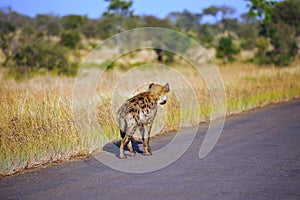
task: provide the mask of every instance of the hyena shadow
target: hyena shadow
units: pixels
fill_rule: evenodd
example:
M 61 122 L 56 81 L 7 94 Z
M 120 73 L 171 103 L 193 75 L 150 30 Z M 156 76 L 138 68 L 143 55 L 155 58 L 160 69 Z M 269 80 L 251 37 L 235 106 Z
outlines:
M 120 150 L 119 150 L 121 142 L 120 140 L 106 144 L 103 148 L 103 151 L 105 151 L 115 155 L 117 157 L 119 157 Z M 143 154 L 143 150 L 140 149 L 140 146 L 143 146 L 143 143 L 141 141 L 135 140 L 133 138 L 132 142 L 132 146 L 134 151 L 137 153 Z M 124 148 L 126 154 L 129 155 L 129 150 L 126 145 Z

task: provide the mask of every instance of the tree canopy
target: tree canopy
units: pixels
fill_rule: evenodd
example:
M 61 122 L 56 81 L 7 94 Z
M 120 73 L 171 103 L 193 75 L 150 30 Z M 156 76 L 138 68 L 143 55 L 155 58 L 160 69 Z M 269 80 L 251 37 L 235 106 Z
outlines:
M 41 14 L 31 17 L 18 13 L 9 8 L 0 8 L 0 45 L 1 65 L 8 68 L 17 68 L 23 71 L 45 69 L 51 71 L 58 71 L 62 73 L 73 73 L 72 66 L 76 66 L 73 55 L 77 50 L 89 49 L 89 41 L 94 39 L 103 40 L 119 32 L 139 27 L 163 27 L 173 29 L 184 33 L 196 40 L 205 48 L 216 48 L 216 58 L 224 62 L 230 62 L 236 60 L 239 50 L 255 52 L 253 58 L 246 60 L 260 64 L 270 64 L 278 66 L 286 66 L 299 57 L 300 19 L 300 0 L 271 1 L 267 0 L 248 0 L 249 12 L 244 14 L 238 19 L 235 8 L 227 5 L 213 5 L 195 12 L 187 10 L 172 12 L 163 19 L 152 15 L 135 15 L 132 0 L 105 0 L 109 5 L 104 13 L 99 13 L 99 18 L 91 19 L 86 16 L 75 15 L 57 16 L 49 14 Z M 157 48 L 155 50 L 158 62 L 173 62 L 172 55 Z M 186 45 L 168 35 L 176 44 L 175 48 L 181 45 L 184 49 Z M 209 22 L 204 22 L 207 16 L 215 18 Z

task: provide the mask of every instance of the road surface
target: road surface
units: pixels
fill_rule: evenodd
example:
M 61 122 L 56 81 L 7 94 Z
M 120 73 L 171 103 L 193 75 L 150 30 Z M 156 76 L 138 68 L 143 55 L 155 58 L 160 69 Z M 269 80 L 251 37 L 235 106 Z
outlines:
M 114 170 L 102 164 L 93 157 L 55 165 L 42 169 L 31 171 L 26 173 L 0 179 L 0 199 L 137 199 L 242 199 L 300 199 L 300 100 L 295 100 L 290 102 L 266 107 L 235 116 L 227 118 L 223 132 L 217 144 L 209 155 L 203 159 L 198 158 L 199 149 L 207 129 L 207 124 L 202 125 L 193 143 L 183 156 L 169 166 L 154 172 L 139 174 L 126 173 Z M 174 134 L 166 134 L 150 140 L 152 148 L 159 148 L 165 145 L 173 138 Z

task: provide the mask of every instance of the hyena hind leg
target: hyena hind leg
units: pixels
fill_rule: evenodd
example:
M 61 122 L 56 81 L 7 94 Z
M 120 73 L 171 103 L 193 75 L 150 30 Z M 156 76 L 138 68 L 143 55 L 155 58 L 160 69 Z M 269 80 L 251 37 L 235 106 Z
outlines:
M 129 139 L 129 141 L 127 145 L 128 148 L 130 152 L 130 156 L 133 157 L 134 157 L 136 153 L 133 148 L 132 145 L 132 135 Z
M 120 147 L 120 151 L 119 158 L 121 159 L 125 159 L 126 157 L 126 155 L 124 153 L 124 147 L 127 146 L 130 152 L 130 156 L 134 156 L 135 154 L 134 150 L 133 149 L 131 139 L 132 141 L 132 136 L 135 131 L 136 128 L 131 128 L 133 129 L 129 129 L 126 133 L 121 141 Z M 122 133 L 121 131 L 121 135 L 122 137 Z
M 121 140 L 120 147 L 120 151 L 119 158 L 122 159 L 126 159 L 126 157 L 124 153 L 124 146 L 126 146 L 129 140 L 128 139 L 128 135 L 125 135 L 123 139 Z

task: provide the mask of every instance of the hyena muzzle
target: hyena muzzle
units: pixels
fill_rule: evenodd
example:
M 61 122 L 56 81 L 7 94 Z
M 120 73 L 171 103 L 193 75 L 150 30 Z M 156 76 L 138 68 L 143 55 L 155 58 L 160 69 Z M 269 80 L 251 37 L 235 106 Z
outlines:
M 169 84 L 163 85 L 151 83 L 147 91 L 136 95 L 125 102 L 120 108 L 117 113 L 117 117 L 116 118 L 120 129 L 120 133 L 122 138 L 120 146 L 120 153 L 119 157 L 122 159 L 127 157 L 124 154 L 124 146 L 127 146 L 130 152 L 130 156 L 134 156 L 135 152 L 132 146 L 132 137 L 138 127 L 142 134 L 143 143 L 144 147 L 143 155 L 152 155 L 151 150 L 149 145 L 150 133 L 152 126 L 154 120 L 157 112 L 158 104 L 162 105 L 166 103 L 166 96 L 170 89 Z

